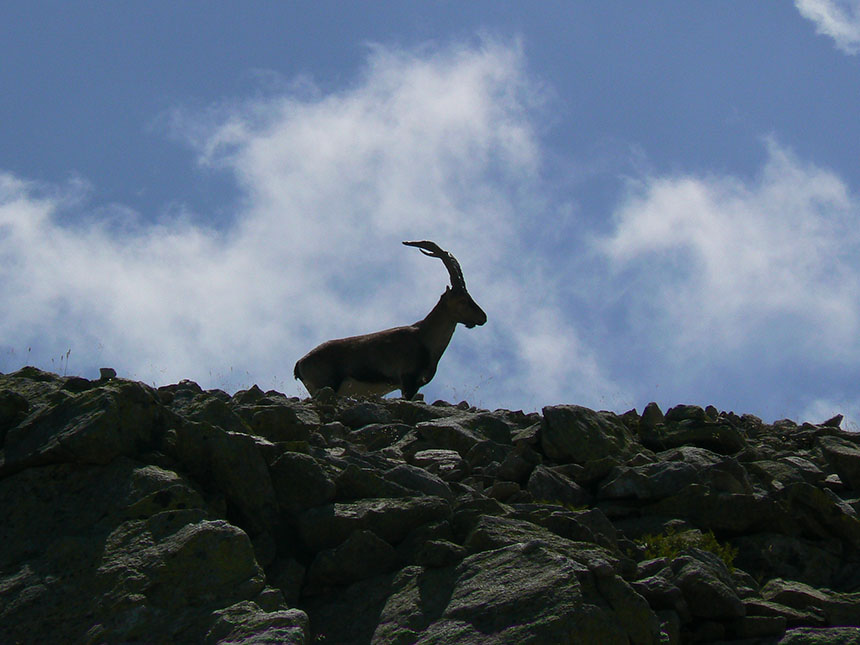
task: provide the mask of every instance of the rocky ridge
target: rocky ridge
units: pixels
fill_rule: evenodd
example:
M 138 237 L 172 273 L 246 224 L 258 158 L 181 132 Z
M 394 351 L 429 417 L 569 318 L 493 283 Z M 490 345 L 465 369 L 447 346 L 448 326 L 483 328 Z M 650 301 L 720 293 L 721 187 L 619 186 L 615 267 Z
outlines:
M 156 389 L 103 370 L 101 380 L 63 377 L 28 367 L 0 377 L 0 642 L 161 643 L 710 643 L 860 643 L 860 436 L 841 430 L 838 416 L 820 425 L 775 422 L 685 404 L 663 412 L 654 404 L 621 415 L 570 405 L 549 406 L 539 414 L 390 399 L 352 400 L 325 391 L 302 401 L 255 387 L 231 395 L 186 381 Z

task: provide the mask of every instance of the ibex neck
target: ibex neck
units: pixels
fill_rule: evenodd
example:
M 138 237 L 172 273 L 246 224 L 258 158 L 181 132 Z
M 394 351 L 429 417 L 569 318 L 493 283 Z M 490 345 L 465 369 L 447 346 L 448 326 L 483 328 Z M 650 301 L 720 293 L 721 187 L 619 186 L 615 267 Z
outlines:
M 453 335 L 457 322 L 450 315 L 442 299 L 438 303 L 425 318 L 416 324 L 420 331 L 421 336 L 426 346 L 437 361 L 445 351 Z

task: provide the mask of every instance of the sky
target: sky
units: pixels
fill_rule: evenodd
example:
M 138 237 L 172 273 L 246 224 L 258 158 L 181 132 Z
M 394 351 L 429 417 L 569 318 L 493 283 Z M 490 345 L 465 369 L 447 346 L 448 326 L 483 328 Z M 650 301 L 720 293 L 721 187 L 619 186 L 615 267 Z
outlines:
M 157 386 L 188 379 L 232 393 L 255 384 L 293 396 L 307 395 L 292 375 L 294 361 L 325 340 L 409 324 L 428 314 L 449 281 L 442 263 L 401 244 L 401 240 L 432 239 L 459 258 L 470 293 L 489 316 L 484 327 L 458 328 L 424 397 L 496 408 L 533 410 L 564 402 L 620 412 L 656 401 L 663 410 L 683 402 L 776 419 L 818 422 L 842 412 L 850 429 L 860 426 L 860 0 L 721 3 L 689 0 L 500 2 L 214 2 L 5 0 L 0 15 L 0 373 L 28 365 L 97 379 L 100 366 Z

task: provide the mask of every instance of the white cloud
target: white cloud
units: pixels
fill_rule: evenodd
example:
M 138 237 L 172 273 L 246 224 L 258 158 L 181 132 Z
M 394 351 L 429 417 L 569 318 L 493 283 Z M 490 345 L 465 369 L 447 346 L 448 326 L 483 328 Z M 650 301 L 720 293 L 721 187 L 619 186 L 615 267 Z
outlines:
M 175 113 L 172 127 L 198 150 L 201 162 L 227 170 L 237 178 L 243 194 L 230 227 L 217 231 L 199 223 L 206 215 L 161 216 L 157 225 L 147 225 L 123 208 L 113 208 L 109 226 L 99 219 L 107 210 L 87 207 L 95 192 L 44 188 L 7 175 L 0 182 L 0 305 L 6 313 L 0 322 L 0 334 L 19 354 L 32 345 L 37 363 L 71 349 L 70 370 L 95 370 L 99 363 L 113 365 L 124 375 L 162 383 L 190 377 L 204 385 L 232 389 L 254 383 L 294 392 L 292 364 L 320 340 L 415 321 L 431 309 L 448 278 L 441 264 L 399 244 L 404 239 L 433 239 L 459 256 L 471 292 L 490 317 L 486 327 L 458 331 L 433 383 L 425 389 L 430 397 L 482 384 L 478 395 L 485 404 L 509 407 L 559 402 L 546 396 L 547 379 L 530 380 L 536 374 L 553 375 L 550 395 L 595 400 L 609 384 L 556 306 L 520 274 L 523 261 L 541 263 L 539 252 L 519 237 L 533 199 L 541 154 L 533 128 L 542 90 L 526 77 L 520 47 L 486 40 L 479 45 L 407 51 L 373 47 L 361 78 L 349 88 L 328 94 L 309 88 L 305 78 L 299 91 L 215 108 L 207 114 Z
M 839 49 L 850 55 L 860 53 L 860 0 L 795 0 L 795 5 L 803 16 L 816 24 L 816 33 L 827 35 L 832 38 Z
M 852 364 L 860 357 L 860 233 L 856 225 L 860 212 L 860 201 L 834 173 L 803 162 L 773 140 L 767 143 L 768 159 L 758 176 L 748 182 L 733 176 L 701 176 L 683 175 L 646 178 L 630 186 L 629 193 L 616 212 L 612 234 L 597 241 L 595 246 L 608 260 L 614 274 L 612 290 L 624 301 L 623 310 L 638 342 L 648 348 L 647 359 L 653 374 L 665 379 L 673 390 L 667 394 L 689 393 L 691 383 L 699 396 L 732 394 L 736 400 L 745 391 L 763 407 L 783 407 L 782 415 L 798 412 L 803 403 L 791 398 L 801 391 L 807 398 L 827 387 L 846 388 L 833 371 Z

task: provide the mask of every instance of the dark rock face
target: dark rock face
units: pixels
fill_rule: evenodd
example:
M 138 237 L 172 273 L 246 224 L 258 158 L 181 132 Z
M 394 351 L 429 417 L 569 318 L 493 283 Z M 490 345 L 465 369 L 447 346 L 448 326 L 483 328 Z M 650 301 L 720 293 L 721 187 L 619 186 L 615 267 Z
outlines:
M 691 405 L 676 406 L 664 414 L 655 404 L 620 415 L 569 405 L 547 407 L 542 415 L 389 399 L 355 400 L 326 395 L 303 401 L 253 387 L 232 396 L 185 381 L 156 390 L 106 371 L 97 382 L 26 368 L 0 377 L 0 642 L 345 643 L 751 643 L 860 642 L 860 440 L 832 419 L 820 426 L 761 420 Z

